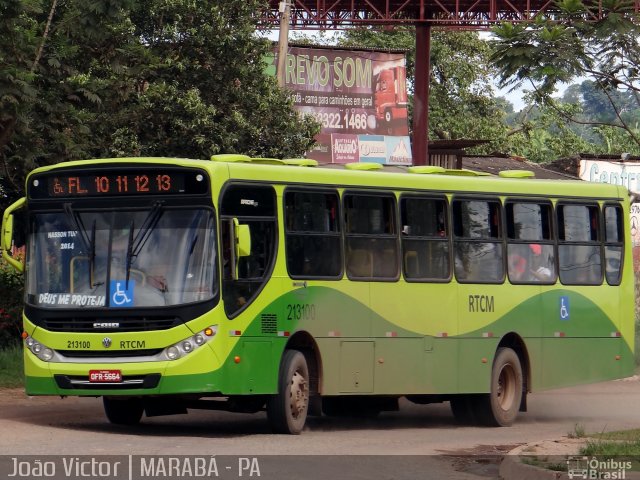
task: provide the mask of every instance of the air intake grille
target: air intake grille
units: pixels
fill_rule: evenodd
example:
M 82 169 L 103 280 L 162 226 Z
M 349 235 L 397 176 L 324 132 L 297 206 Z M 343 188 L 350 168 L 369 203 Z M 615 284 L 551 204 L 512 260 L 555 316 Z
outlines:
M 277 314 L 262 314 L 261 319 L 261 330 L 263 334 L 277 334 Z
M 127 350 L 57 350 L 57 352 L 65 357 L 72 358 L 100 358 L 123 357 L 141 357 L 157 355 L 158 353 L 162 352 L 162 348 L 157 349 L 149 349 Z
M 43 324 L 44 328 L 50 331 L 65 332 L 99 332 L 103 333 L 112 332 L 144 331 L 165 330 L 183 323 L 179 317 L 144 316 L 146 317 L 127 317 L 107 318 L 103 317 L 61 318 L 43 318 Z

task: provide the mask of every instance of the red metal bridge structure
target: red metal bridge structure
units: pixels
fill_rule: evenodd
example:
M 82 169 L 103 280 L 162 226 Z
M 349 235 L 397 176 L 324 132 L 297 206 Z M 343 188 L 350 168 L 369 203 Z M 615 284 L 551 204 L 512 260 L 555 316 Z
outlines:
M 497 23 L 504 22 L 528 22 L 541 13 L 552 15 L 557 10 L 555 0 L 292 0 L 290 28 L 317 30 L 345 29 L 360 26 L 409 24 L 467 28 L 486 29 Z M 280 21 L 279 4 L 281 0 L 269 0 L 267 9 L 262 12 L 261 24 L 277 28 Z M 603 17 L 603 0 L 588 1 L 584 3 L 588 7 L 590 18 L 596 21 Z M 640 0 L 634 0 L 629 3 L 629 8 L 640 13 Z
M 466 29 L 487 30 L 496 23 L 507 22 L 517 23 L 530 21 L 540 14 L 552 16 L 557 11 L 556 0 L 288 0 L 290 7 L 289 28 L 300 30 L 339 30 L 359 27 L 374 26 L 414 25 L 416 32 L 416 58 L 414 88 L 413 135 L 412 144 L 414 164 L 423 165 L 428 164 L 428 121 L 430 28 Z M 260 14 L 259 26 L 266 29 L 279 29 L 281 20 L 280 0 L 268 0 L 267 6 Z M 588 18 L 597 21 L 605 15 L 604 0 L 584 0 L 588 10 Z M 628 6 L 629 12 L 640 13 L 640 0 L 630 0 Z

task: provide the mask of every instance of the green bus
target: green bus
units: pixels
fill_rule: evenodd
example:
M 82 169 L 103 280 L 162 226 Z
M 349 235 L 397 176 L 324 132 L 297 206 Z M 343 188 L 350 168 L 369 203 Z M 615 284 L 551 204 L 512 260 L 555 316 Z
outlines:
M 301 433 L 308 415 L 372 415 L 397 408 L 400 397 L 421 404 L 449 401 L 455 419 L 474 424 L 509 426 L 526 406 L 528 392 L 629 376 L 634 372 L 634 278 L 630 239 L 628 191 L 622 187 L 576 181 L 548 181 L 529 178 L 526 172 L 507 171 L 495 176 L 429 166 L 389 167 L 364 163 L 320 166 L 308 159 L 281 160 L 219 154 L 210 160 L 163 158 L 131 158 L 76 161 L 35 169 L 26 180 L 26 197 L 12 204 L 3 215 L 2 244 L 5 259 L 25 274 L 24 339 L 25 384 L 28 395 L 102 396 L 107 419 L 115 424 L 135 424 L 146 416 L 182 413 L 194 408 L 266 413 L 274 432 Z M 25 257 L 10 254 L 22 240 Z

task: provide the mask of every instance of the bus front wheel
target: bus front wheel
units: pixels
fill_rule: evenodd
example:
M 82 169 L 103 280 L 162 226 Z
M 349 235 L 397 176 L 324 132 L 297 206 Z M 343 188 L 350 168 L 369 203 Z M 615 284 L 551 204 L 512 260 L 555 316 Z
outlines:
M 278 393 L 270 398 L 267 403 L 267 415 L 272 428 L 275 433 L 299 434 L 305 425 L 309 404 L 309 374 L 306 359 L 300 351 L 294 350 L 286 350 L 281 361 L 278 382 Z
M 137 398 L 128 398 L 106 397 L 103 397 L 103 403 L 106 416 L 111 423 L 121 425 L 135 425 L 139 423 L 143 413 L 144 407 L 141 399 Z
M 513 424 L 520 408 L 523 391 L 523 374 L 520 360 L 515 351 L 510 348 L 499 348 L 496 353 L 492 369 L 490 393 L 481 397 L 476 405 L 476 416 L 480 423 L 489 426 L 509 426 Z

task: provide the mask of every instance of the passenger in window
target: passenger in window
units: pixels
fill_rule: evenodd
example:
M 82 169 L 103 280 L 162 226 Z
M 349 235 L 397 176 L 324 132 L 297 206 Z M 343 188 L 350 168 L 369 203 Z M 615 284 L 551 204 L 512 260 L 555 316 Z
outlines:
M 509 277 L 512 282 L 524 283 L 547 282 L 553 279 L 553 259 L 551 255 L 543 255 L 545 249 L 540 244 L 519 244 L 510 246 L 510 253 L 508 259 Z
M 527 272 L 527 260 L 524 256 L 519 253 L 513 253 L 508 256 L 508 267 L 509 277 L 511 281 L 522 282 L 527 281 L 525 275 Z M 512 248 L 516 246 L 514 245 Z
M 537 244 L 530 244 L 529 246 L 532 256 L 530 273 L 532 277 L 531 280 L 534 281 L 547 282 L 551 280 L 553 276 L 550 262 L 549 261 L 549 257 L 543 259 L 543 249 L 541 245 Z

